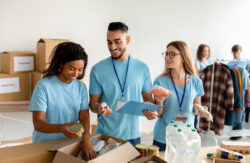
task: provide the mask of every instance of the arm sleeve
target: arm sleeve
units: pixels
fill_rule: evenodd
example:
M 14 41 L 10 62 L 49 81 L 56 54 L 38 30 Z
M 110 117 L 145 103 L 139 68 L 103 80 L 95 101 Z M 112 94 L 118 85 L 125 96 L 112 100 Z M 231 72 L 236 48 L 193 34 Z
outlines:
M 201 79 L 197 78 L 197 86 L 196 84 L 197 90 L 196 88 L 197 92 L 196 90 L 197 93 L 195 97 L 196 97 L 196 98 L 204 95 L 204 91 L 203 84 Z
M 41 81 L 39 82 L 38 82 L 33 92 L 32 97 L 30 103 L 29 111 L 31 112 L 34 111 L 42 111 L 46 112 L 46 111 L 48 107 L 47 102 L 48 104 L 48 98 L 46 89 L 43 83 Z
M 98 80 L 97 74 L 95 73 L 94 69 L 92 69 L 90 75 L 90 83 L 89 94 L 101 94 L 102 92 L 102 88 Z
M 149 70 L 148 66 L 147 68 L 146 66 L 146 72 L 145 70 L 144 78 L 143 91 L 149 91 L 151 89 L 152 85 L 151 76 Z
M 83 91 L 82 98 L 81 106 L 80 110 L 85 110 L 89 109 L 88 98 L 88 94 L 87 89 L 85 85 L 86 84 L 83 84 L 83 88 L 82 93 Z
M 199 62 L 196 58 L 195 60 L 195 67 L 197 64 L 200 68 Z

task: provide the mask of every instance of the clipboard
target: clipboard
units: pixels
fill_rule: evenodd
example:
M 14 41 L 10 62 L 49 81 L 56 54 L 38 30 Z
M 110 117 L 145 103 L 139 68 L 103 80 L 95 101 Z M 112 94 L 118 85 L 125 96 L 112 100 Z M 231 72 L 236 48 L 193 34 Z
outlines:
M 142 112 L 142 111 L 146 110 L 151 111 L 156 111 L 164 107 L 160 105 L 150 104 L 152 103 L 141 102 L 133 101 L 129 101 L 127 102 L 119 105 L 121 106 L 120 108 L 116 108 L 117 112 L 120 113 L 128 114 L 133 115 L 140 116 L 144 116 Z

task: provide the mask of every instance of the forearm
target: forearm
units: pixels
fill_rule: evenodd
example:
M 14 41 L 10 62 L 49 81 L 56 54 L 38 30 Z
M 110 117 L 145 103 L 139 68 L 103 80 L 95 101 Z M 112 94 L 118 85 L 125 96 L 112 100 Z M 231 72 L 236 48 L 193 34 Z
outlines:
M 61 132 L 61 126 L 63 125 L 59 124 L 51 124 L 47 122 L 44 120 L 36 120 L 32 123 L 34 123 L 34 126 L 35 130 L 40 132 L 47 133 L 57 133 Z
M 142 93 L 143 101 L 145 102 L 149 102 L 155 104 L 155 100 L 153 99 L 152 94 L 149 93 L 145 91 L 143 92 Z
M 82 125 L 84 129 L 84 131 L 83 135 L 89 136 L 90 132 L 90 124 L 89 111 L 85 110 L 87 111 L 83 111 L 82 116 L 80 116 L 80 122 Z
M 98 102 L 90 102 L 90 107 L 91 111 L 95 113 L 99 113 L 98 107 L 100 103 Z
M 198 97 L 194 99 L 194 103 L 199 104 L 201 104 L 201 97 Z

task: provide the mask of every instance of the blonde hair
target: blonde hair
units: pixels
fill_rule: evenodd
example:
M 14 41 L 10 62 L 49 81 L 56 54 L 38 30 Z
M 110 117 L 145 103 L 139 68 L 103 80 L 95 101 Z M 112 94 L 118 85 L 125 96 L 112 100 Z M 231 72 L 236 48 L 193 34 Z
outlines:
M 193 75 L 197 75 L 195 68 L 193 59 L 189 48 L 185 42 L 181 41 L 172 41 L 174 42 L 170 42 L 167 46 L 167 48 L 170 46 L 172 46 L 179 50 L 184 63 L 183 64 L 184 69 L 188 74 Z M 165 69 L 163 73 L 162 72 L 161 76 L 164 75 L 168 75 L 171 71 L 171 69 L 167 68 L 165 64 Z

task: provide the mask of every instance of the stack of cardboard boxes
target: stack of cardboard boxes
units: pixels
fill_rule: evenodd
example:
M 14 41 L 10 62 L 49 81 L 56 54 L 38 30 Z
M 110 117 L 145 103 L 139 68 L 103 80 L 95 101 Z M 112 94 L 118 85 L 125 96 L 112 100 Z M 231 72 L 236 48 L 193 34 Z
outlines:
M 31 91 L 30 87 L 31 79 L 31 72 L 34 70 L 35 66 L 35 54 L 31 52 L 2 52 L 4 53 L 0 53 L 1 66 L 0 81 L 0 102 L 21 101 L 25 101 L 30 99 Z
M 26 101 L 29 101 L 31 96 L 32 91 L 35 87 L 36 84 L 43 76 L 42 72 L 48 67 L 49 63 L 49 57 L 54 47 L 58 44 L 62 42 L 68 41 L 69 40 L 51 39 L 40 39 L 37 43 L 37 54 L 30 52 L 4 52 L 0 53 L 0 63 L 1 67 L 0 76 L 0 102 Z
M 42 79 L 43 75 L 42 72 L 48 68 L 50 59 L 50 56 L 55 46 L 63 42 L 66 42 L 70 40 L 56 39 L 49 39 L 41 38 L 37 43 L 37 50 L 36 67 L 36 72 L 35 70 L 32 74 L 32 90 L 34 89 L 37 82 Z

